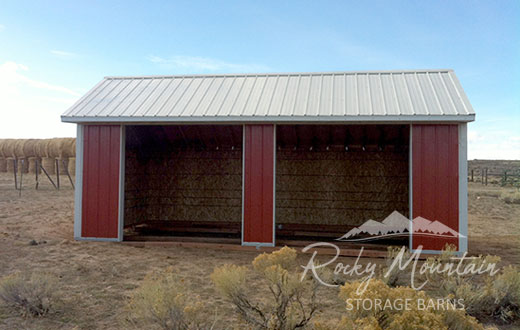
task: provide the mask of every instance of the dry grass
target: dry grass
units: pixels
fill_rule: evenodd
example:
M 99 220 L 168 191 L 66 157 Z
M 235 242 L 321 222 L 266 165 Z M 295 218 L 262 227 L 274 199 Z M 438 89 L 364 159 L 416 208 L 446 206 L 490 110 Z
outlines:
M 147 273 L 173 266 L 178 273 L 186 279 L 187 290 L 199 296 L 208 306 L 208 313 L 218 312 L 224 323 L 232 324 L 235 317 L 231 307 L 217 293 L 209 277 L 215 267 L 230 262 L 239 265 L 249 265 L 259 253 L 167 247 L 156 247 L 138 248 L 120 244 L 79 242 L 73 241 L 73 191 L 62 176 L 63 189 L 56 192 L 48 182 L 42 181 L 40 191 L 34 191 L 31 183 L 32 175 L 24 175 L 24 189 L 21 199 L 14 189 L 12 174 L 0 173 L 0 277 L 17 272 L 31 273 L 37 270 L 44 270 L 59 278 L 61 289 L 68 294 L 63 297 L 63 311 L 59 314 L 37 319 L 27 319 L 0 305 L 0 329 L 125 329 L 120 320 L 126 304 L 134 289 L 139 286 Z M 519 264 L 520 248 L 520 204 L 505 204 L 499 197 L 477 196 L 474 191 L 501 191 L 499 187 L 485 187 L 475 184 L 470 186 L 469 207 L 469 241 L 471 253 L 498 254 L 505 263 Z M 317 315 L 323 318 L 339 318 L 344 310 L 344 303 L 338 298 L 336 289 L 320 288 L 318 295 L 320 303 Z M 252 288 L 260 282 L 259 275 L 252 274 L 250 279 Z M 309 258 L 300 256 L 298 262 L 305 264 Z M 343 263 L 353 264 L 353 259 L 343 259 Z M 258 299 L 262 299 L 261 290 L 258 290 Z M 376 260 L 364 258 L 363 263 Z

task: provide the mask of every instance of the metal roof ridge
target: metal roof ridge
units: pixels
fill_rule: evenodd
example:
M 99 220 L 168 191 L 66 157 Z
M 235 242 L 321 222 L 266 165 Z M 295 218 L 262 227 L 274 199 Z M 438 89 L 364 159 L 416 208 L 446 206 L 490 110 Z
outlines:
M 454 72 L 454 69 L 420 69 L 412 70 L 409 69 L 405 70 L 377 70 L 355 71 L 335 71 L 313 72 L 279 72 L 257 73 L 237 73 L 215 74 L 190 74 L 168 75 L 148 75 L 126 76 L 105 76 L 104 79 L 133 79 L 178 78 L 196 78 L 233 77 L 274 76 L 300 76 L 305 75 L 309 76 L 330 75 L 366 74 L 390 74 L 413 73 L 431 73 Z

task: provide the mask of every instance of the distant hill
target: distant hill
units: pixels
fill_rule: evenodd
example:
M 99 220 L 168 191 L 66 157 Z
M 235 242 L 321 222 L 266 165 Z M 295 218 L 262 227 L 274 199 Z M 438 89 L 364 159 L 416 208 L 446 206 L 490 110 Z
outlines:
M 488 168 L 488 174 L 499 175 L 503 174 L 507 170 L 509 174 L 517 173 L 520 172 L 520 160 L 475 160 L 468 160 L 468 173 L 471 173 L 471 170 L 474 170 L 474 175 L 480 175 L 481 168 L 482 169 Z

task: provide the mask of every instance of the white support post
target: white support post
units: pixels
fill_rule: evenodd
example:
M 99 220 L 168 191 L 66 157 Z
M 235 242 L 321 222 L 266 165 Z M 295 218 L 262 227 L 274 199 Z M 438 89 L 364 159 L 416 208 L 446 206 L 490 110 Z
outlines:
M 459 123 L 458 135 L 459 173 L 459 239 L 459 252 L 462 253 L 467 252 L 468 246 L 468 193 L 467 170 L 467 123 Z
M 74 195 L 75 193 L 74 212 L 74 239 L 81 239 L 82 235 L 81 231 L 82 225 L 82 194 L 83 172 L 83 147 L 84 143 L 83 136 L 84 125 L 78 123 L 77 127 L 76 146 L 76 153 L 75 186 Z

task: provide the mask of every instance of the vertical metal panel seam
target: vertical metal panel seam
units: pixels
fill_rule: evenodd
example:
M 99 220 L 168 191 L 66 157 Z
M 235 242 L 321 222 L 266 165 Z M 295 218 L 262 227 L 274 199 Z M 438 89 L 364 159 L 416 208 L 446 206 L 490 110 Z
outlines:
M 150 109 L 146 111 L 145 114 L 148 114 L 148 111 L 152 109 L 153 107 L 157 102 L 164 94 L 166 91 L 167 90 L 168 90 L 175 79 L 171 78 L 167 84 L 159 94 L 159 95 L 156 96 L 154 100 L 151 104 L 149 108 Z M 158 112 L 156 109 L 154 114 L 153 112 L 152 115 L 156 116 Z
M 182 84 L 183 80 L 184 82 L 184 77 L 182 77 L 177 85 L 170 93 L 161 106 L 158 110 L 157 109 L 154 116 L 157 116 L 162 111 L 165 106 L 169 101 L 173 95 L 178 89 Z M 171 84 L 172 83 L 176 80 L 172 78 Z M 169 89 L 169 86 L 168 87 Z
M 134 111 L 133 110 L 132 116 L 140 110 L 141 108 L 147 101 L 151 96 L 154 93 L 164 80 L 164 78 L 161 78 L 161 79 L 157 85 L 153 88 L 139 105 L 139 107 L 138 105 Z M 146 88 L 151 85 L 154 79 L 152 79 Z M 147 111 L 146 108 L 144 113 L 146 113 L 149 109 Z M 144 89 L 143 90 L 144 92 Z
M 209 110 L 215 99 L 219 93 L 221 88 L 224 83 L 225 79 L 222 79 L 222 80 L 216 91 L 207 106 L 205 111 L 202 114 L 202 116 L 206 116 L 206 115 Z M 228 92 L 230 89 L 231 88 L 228 88 Z M 200 101 L 199 104 L 200 106 Z M 234 83 L 234 80 L 233 81 Z M 202 99 L 201 100 L 202 102 Z
M 228 98 L 230 91 L 232 90 L 237 78 L 238 77 L 234 76 L 232 82 L 230 86 L 227 90 L 220 105 L 215 114 L 216 116 L 219 115 L 220 112 L 223 106 L 226 102 Z
M 264 84 L 263 82 L 262 86 L 260 90 L 260 93 L 258 97 L 258 102 L 257 102 L 255 107 L 252 113 L 253 116 L 255 116 L 261 100 L 266 86 L 268 81 L 268 77 L 265 77 Z
M 107 118 L 109 116 L 116 111 L 121 104 L 127 99 L 140 84 L 142 82 L 138 82 L 128 93 L 125 97 L 123 97 L 111 111 L 107 114 L 106 113 Z M 124 88 L 126 89 L 132 82 L 137 81 L 137 79 L 131 79 L 131 82 Z
M 439 77 L 439 78 L 442 84 L 450 102 L 453 108 L 453 111 L 456 115 L 457 111 L 457 108 L 450 93 L 444 80 L 440 72 L 438 73 Z
M 421 99 L 425 108 L 427 116 L 428 115 L 432 114 L 431 113 L 429 109 L 426 101 L 425 100 L 424 93 L 423 93 L 421 85 L 418 79 L 417 73 L 414 73 L 414 77 L 418 86 L 419 95 L 421 96 Z
M 432 81 L 429 73 L 426 73 L 426 75 L 428 79 L 430 86 L 434 95 L 435 99 L 440 111 L 440 114 L 443 115 L 444 113 L 443 109 L 441 104 L 436 90 L 433 85 L 433 83 Z
M 121 80 L 114 88 L 114 89 L 118 87 L 123 81 L 127 82 L 125 86 L 111 98 L 112 99 L 108 102 L 100 109 L 98 111 L 99 114 L 103 112 L 121 93 L 126 89 L 131 82 L 133 80 L 129 79 L 124 79 L 126 80 Z M 105 116 L 107 116 L 106 114 Z
M 293 108 L 291 114 L 289 115 L 293 116 L 294 115 L 297 103 L 298 97 L 300 90 L 301 79 L 301 75 L 298 75 L 298 80 L 296 88 L 296 92 L 294 98 Z
M 459 83 L 457 87 L 458 80 L 455 75 L 451 73 L 453 72 L 449 72 L 448 75 L 453 85 L 457 95 L 459 98 L 464 108 L 464 110 L 466 114 L 470 114 L 465 101 L 467 100 L 460 94 L 458 86 L 462 89 L 462 88 Z
M 386 103 L 383 86 L 381 76 L 381 74 L 378 75 L 378 76 L 380 88 L 381 90 L 381 94 L 383 106 L 383 115 L 387 115 L 388 113 L 387 105 Z
M 174 103 L 169 111 L 166 115 L 167 116 L 169 116 L 183 97 L 188 89 L 192 86 L 191 85 L 195 79 L 191 79 L 188 83 L 186 87 L 184 89 L 181 94 L 178 98 Z M 182 114 L 182 110 L 179 114 L 180 117 Z M 178 87 L 179 87 L 181 83 L 177 86 Z M 173 96 L 173 93 L 172 94 Z
M 401 108 L 401 104 L 397 95 L 397 91 L 396 91 L 394 75 L 393 74 L 389 74 L 392 87 L 394 97 L 396 101 L 397 107 L 397 114 L 400 115 L 402 114 Z
M 266 113 L 269 114 L 270 112 L 271 107 L 274 97 L 275 92 L 278 85 L 278 84 L 280 77 L 278 76 L 276 76 L 276 79 L 275 84 L 272 91 L 268 106 L 267 107 Z M 256 109 L 255 112 L 256 114 Z M 258 109 L 258 106 L 257 107 Z

